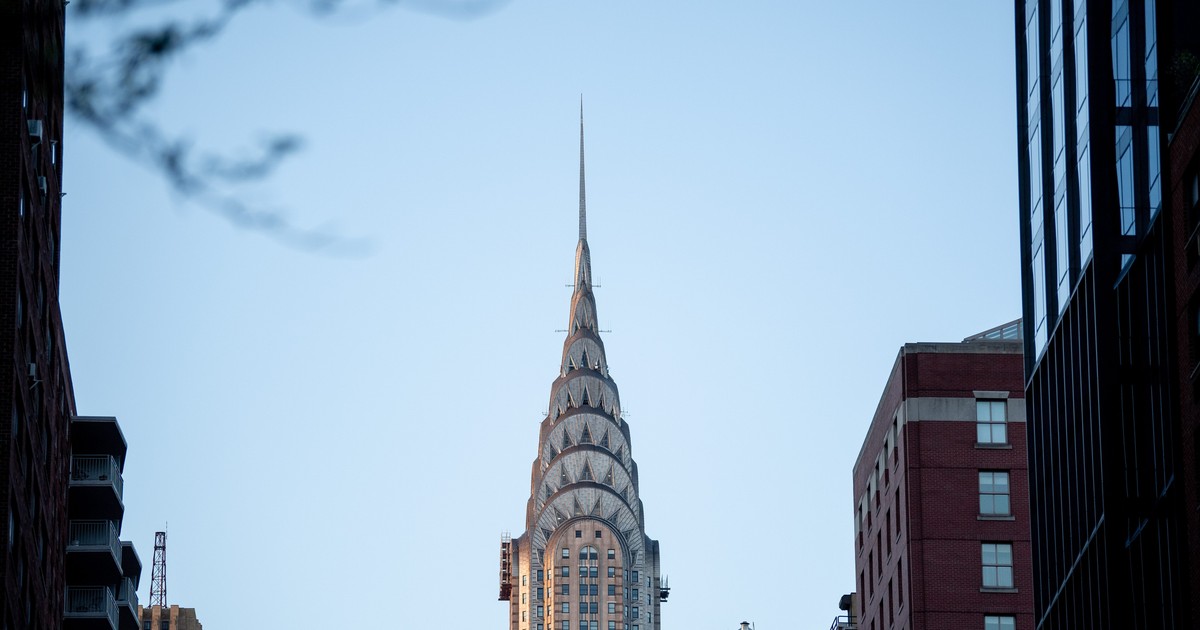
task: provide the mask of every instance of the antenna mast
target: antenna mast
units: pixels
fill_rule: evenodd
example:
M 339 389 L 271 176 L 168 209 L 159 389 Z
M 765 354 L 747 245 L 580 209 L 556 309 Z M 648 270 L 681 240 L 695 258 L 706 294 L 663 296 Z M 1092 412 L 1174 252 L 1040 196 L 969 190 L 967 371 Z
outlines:
M 166 531 L 155 532 L 155 540 L 149 605 L 152 607 L 156 605 L 164 608 L 168 606 L 166 594 Z

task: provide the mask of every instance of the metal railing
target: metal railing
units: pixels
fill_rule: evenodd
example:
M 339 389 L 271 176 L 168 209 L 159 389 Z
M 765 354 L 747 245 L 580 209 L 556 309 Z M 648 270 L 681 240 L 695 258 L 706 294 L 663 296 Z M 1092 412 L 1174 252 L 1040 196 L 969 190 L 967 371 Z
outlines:
M 120 605 L 130 605 L 136 611 L 138 604 L 138 598 L 136 590 L 133 585 L 133 579 L 128 577 L 121 580 L 118 594 L 116 599 Z
M 81 483 L 89 485 L 112 485 L 116 491 L 118 497 L 123 498 L 123 479 L 115 457 L 108 455 L 91 455 L 87 456 L 73 456 L 71 467 L 71 483 Z
M 108 588 L 95 586 L 83 587 L 68 586 L 66 589 L 64 613 L 67 618 L 107 618 L 112 628 L 117 628 L 117 605 L 112 593 Z
M 841 615 L 834 618 L 829 630 L 857 630 L 857 625 L 854 619 L 846 615 Z
M 69 521 L 69 534 L 68 551 L 74 550 L 78 551 L 82 548 L 97 547 L 108 547 L 119 566 L 121 557 L 121 545 L 116 528 L 112 522 L 104 520 L 82 521 Z

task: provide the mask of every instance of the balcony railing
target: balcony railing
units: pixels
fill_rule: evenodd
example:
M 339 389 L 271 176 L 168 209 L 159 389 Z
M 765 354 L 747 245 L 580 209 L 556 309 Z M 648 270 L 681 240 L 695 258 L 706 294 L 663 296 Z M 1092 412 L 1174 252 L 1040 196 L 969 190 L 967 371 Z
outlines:
M 99 548 L 108 548 L 119 566 L 121 558 L 121 545 L 116 528 L 111 521 L 98 520 L 94 521 L 69 521 L 69 538 L 68 551 L 93 551 Z
M 72 456 L 71 480 L 74 485 L 112 485 L 118 497 L 123 497 L 123 480 L 120 469 L 115 458 L 107 455 L 94 456 Z
M 842 615 L 834 618 L 829 630 L 856 630 L 857 626 L 856 622 L 850 616 Z
M 123 578 L 120 584 L 118 594 L 116 599 L 120 605 L 129 605 L 136 610 L 138 603 L 138 598 L 136 590 L 133 586 L 133 582 L 132 578 Z
M 107 619 L 114 630 L 117 626 L 118 607 L 111 591 L 105 587 L 94 586 L 84 587 L 68 586 L 66 589 L 64 614 L 67 619 L 79 619 L 83 618 L 102 619 Z

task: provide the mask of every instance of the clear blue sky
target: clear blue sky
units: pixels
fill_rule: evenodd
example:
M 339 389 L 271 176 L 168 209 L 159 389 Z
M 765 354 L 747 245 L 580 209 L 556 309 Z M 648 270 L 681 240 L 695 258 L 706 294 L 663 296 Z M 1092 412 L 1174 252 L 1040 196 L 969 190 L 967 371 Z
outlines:
M 246 198 L 289 208 L 295 222 L 371 239 L 370 256 L 332 257 L 298 251 L 179 201 L 156 175 L 109 152 L 90 132 L 69 120 L 65 148 L 62 301 L 79 412 L 119 417 L 128 441 L 124 538 L 135 541 L 146 564 L 141 595 L 147 598 L 153 532 L 170 522 L 168 594 L 211 628 L 504 628 L 507 608 L 496 601 L 499 534 L 522 531 L 537 432 L 560 357 L 576 234 L 578 98 L 586 96 L 590 241 L 609 360 L 630 421 L 649 535 L 658 539 L 673 592 L 662 613 L 665 628 L 727 630 L 748 619 L 761 630 L 826 628 L 854 583 L 851 467 L 900 343 L 957 339 L 1019 316 L 1012 5 L 1001 2 L 624 1 L 516 0 L 469 20 L 401 7 L 365 19 L 321 21 L 279 2 L 248 11 L 215 43 L 181 60 L 153 110 L 164 124 L 213 149 L 242 146 L 265 131 L 299 131 L 307 148 Z

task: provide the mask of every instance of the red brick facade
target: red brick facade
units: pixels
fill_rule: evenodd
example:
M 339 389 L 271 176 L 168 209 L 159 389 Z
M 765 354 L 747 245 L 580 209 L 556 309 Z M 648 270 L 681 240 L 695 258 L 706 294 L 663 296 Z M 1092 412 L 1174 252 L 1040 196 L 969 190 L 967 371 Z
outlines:
M 1032 574 L 1030 558 L 1021 343 L 1014 341 L 972 341 L 959 344 L 906 344 L 899 353 L 854 469 L 857 589 L 860 614 L 857 627 L 863 630 L 983 629 L 987 615 L 1012 617 L 1018 630 L 1032 628 Z M 977 444 L 976 400 L 995 401 L 1006 408 L 1007 441 L 1002 444 Z M 1012 586 L 983 587 L 983 543 L 1012 545 Z M 1009 509 L 1002 515 L 980 515 L 980 472 L 1007 472 Z
M 0 513 L 3 546 L 0 550 L 0 619 L 7 628 L 61 628 L 64 602 L 64 559 L 67 540 L 68 428 L 74 405 L 58 303 L 58 258 L 63 105 L 64 3 L 50 0 L 14 0 L 0 7 L 0 154 L 0 332 L 0 356 L 11 360 L 0 362 Z

